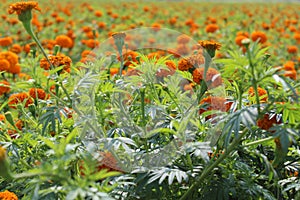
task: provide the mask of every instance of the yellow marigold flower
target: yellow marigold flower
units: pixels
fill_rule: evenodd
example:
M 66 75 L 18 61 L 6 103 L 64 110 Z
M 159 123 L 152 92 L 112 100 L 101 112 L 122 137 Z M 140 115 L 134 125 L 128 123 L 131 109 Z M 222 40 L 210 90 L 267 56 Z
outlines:
M 10 192 L 7 190 L 3 192 L 0 192 L 0 200 L 18 200 L 18 198 L 16 194 L 12 192 Z
M 26 2 L 19 2 L 11 4 L 9 7 L 8 13 L 10 14 L 17 13 L 15 14 L 19 15 L 25 12 L 26 11 L 30 10 L 31 11 L 33 9 L 40 11 L 42 10 L 38 7 L 38 2 L 32 1 L 28 1 Z

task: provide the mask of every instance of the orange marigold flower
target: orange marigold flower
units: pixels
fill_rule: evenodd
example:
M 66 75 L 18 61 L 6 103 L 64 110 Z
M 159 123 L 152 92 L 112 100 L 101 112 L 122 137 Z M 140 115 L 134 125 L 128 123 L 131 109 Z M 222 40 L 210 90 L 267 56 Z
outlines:
M 257 126 L 262 129 L 267 131 L 275 124 L 280 124 L 282 120 L 277 118 L 277 114 L 275 114 L 271 115 L 267 113 L 268 114 L 263 114 L 265 115 L 261 118 L 257 120 Z
M 88 39 L 90 40 L 82 40 L 82 43 L 86 45 L 86 46 L 90 48 L 94 48 L 98 46 L 100 43 L 99 41 L 92 39 Z
M 13 41 L 11 37 L 2 37 L 4 38 L 0 38 L 0 46 L 4 47 L 9 46 L 13 44 Z
M 240 31 L 236 33 L 236 36 L 244 36 L 248 38 L 249 38 L 249 33 L 247 32 Z
M 101 17 L 102 16 L 102 12 L 100 11 L 96 11 L 95 14 L 96 17 Z
M 222 97 L 210 96 L 201 100 L 200 105 L 204 105 L 204 108 L 202 108 L 199 110 L 199 114 L 201 114 L 207 111 L 216 110 L 216 111 L 218 110 L 223 112 L 227 112 L 231 108 L 231 104 L 233 103 L 227 101 L 226 99 Z M 210 119 L 210 118 L 214 117 L 214 115 L 210 115 L 206 117 L 206 119 Z
M 298 47 L 293 45 L 292 46 L 288 46 L 287 51 L 289 52 L 287 53 L 296 54 L 298 51 Z
M 262 44 L 266 42 L 267 41 L 267 37 L 265 33 L 260 31 L 254 31 L 251 35 L 252 42 L 253 41 L 258 41 L 259 39 L 259 43 L 263 43 Z
M 21 93 L 12 94 L 9 98 L 8 100 L 8 104 L 10 108 L 16 108 L 16 104 L 23 103 L 26 99 L 25 107 L 29 107 L 27 106 L 33 103 L 33 102 L 32 98 L 25 92 L 21 92 Z
M 138 53 L 134 51 L 130 51 L 126 52 L 124 55 L 123 53 L 124 66 L 128 66 L 127 67 L 131 65 L 133 64 L 131 63 L 138 63 L 137 56 L 138 58 Z M 118 56 L 118 60 L 121 60 L 120 56 L 119 58 Z
M 222 85 L 222 79 L 220 75 L 219 71 L 213 68 L 208 68 L 206 75 L 206 80 L 205 80 L 207 85 L 209 89 L 214 88 L 218 86 Z M 197 83 L 198 84 L 200 84 L 204 77 L 204 67 L 200 67 L 202 68 L 196 68 L 193 72 L 193 81 Z
M 192 55 L 187 58 L 187 61 L 192 65 L 195 67 L 199 67 L 201 65 L 205 63 L 205 59 L 204 56 L 203 56 L 201 51 L 196 52 L 198 53 Z
M 43 89 L 37 88 L 32 88 L 29 90 L 29 94 L 32 98 L 36 99 L 36 98 L 44 100 L 48 97 L 46 93 Z
M 289 70 L 285 72 L 284 75 L 286 77 L 288 77 L 294 80 L 297 80 L 297 71 L 295 70 Z
M 0 121 L 4 121 L 6 119 L 5 116 L 6 115 L 0 114 Z
M 180 44 L 185 44 L 189 42 L 190 41 L 190 37 L 184 34 L 183 34 L 177 37 L 177 43 Z
M 107 169 L 109 171 L 116 171 L 123 172 L 123 170 L 119 167 L 116 159 L 113 155 L 113 154 L 107 151 L 108 152 L 100 152 L 100 156 L 101 156 L 99 161 L 98 170 L 99 171 L 103 169 Z
M 64 66 L 63 70 L 67 72 L 69 72 L 72 61 L 70 57 L 63 55 L 58 55 L 54 56 L 53 55 L 49 56 L 50 63 L 55 67 Z M 48 70 L 50 69 L 50 65 L 46 59 L 47 58 L 42 58 L 40 61 L 40 67 L 46 70 Z
M 15 53 L 18 54 L 22 52 L 22 47 L 18 44 L 13 44 L 11 48 L 10 47 L 10 51 Z
M 156 76 L 161 77 L 165 77 L 170 76 L 174 74 L 176 70 L 176 65 L 173 61 L 169 60 L 168 59 L 165 63 L 165 65 L 166 65 L 168 69 L 160 69 L 156 72 Z
M 188 61 L 188 60 L 184 58 L 183 58 L 179 60 L 178 65 L 178 69 L 182 71 L 187 71 L 192 68 L 195 67 L 189 62 Z
M 26 2 L 19 2 L 11 4 L 9 7 L 8 13 L 10 14 L 17 13 L 15 14 L 19 15 L 24 12 L 30 10 L 34 9 L 40 11 L 42 10 L 38 7 L 38 2 L 32 1 L 28 1 Z
M 216 32 L 219 28 L 218 25 L 214 24 L 208 24 L 205 29 L 206 32 L 208 33 L 212 33 Z
M 10 65 L 9 61 L 8 61 L 5 59 L 0 59 L 0 72 L 5 71 L 7 71 L 9 69 Z
M 243 46 L 242 41 L 243 39 L 247 39 L 248 37 L 243 35 L 239 35 L 235 38 L 235 42 L 238 46 L 242 47 Z
M 18 200 L 18 198 L 16 194 L 7 190 L 3 192 L 0 192 L 0 200 Z
M 64 48 L 69 48 L 73 47 L 73 42 L 71 38 L 65 35 L 61 35 L 57 36 L 55 40 L 56 44 Z
M 300 42 L 300 33 L 295 33 L 293 37 L 299 44 Z
M 9 93 L 10 89 L 10 85 L 9 82 L 5 81 L 0 81 L 0 96 L 4 94 Z
M 10 51 L 6 52 L 0 52 L 0 60 L 3 59 L 7 60 L 10 63 L 10 67 L 15 67 L 13 66 L 17 65 L 18 61 L 18 55 Z
M 267 91 L 264 89 L 260 87 L 256 88 L 258 89 L 258 94 L 260 98 L 261 103 L 262 102 L 266 102 L 268 100 Z M 248 91 L 248 93 L 250 97 L 254 97 L 255 96 L 255 92 L 253 87 L 250 87 Z
M 159 31 L 161 29 L 161 25 L 158 23 L 153 23 L 151 26 L 154 31 Z
M 293 61 L 287 61 L 283 66 L 284 70 L 295 70 L 295 65 Z
M 222 45 L 220 43 L 213 41 L 201 41 L 201 40 L 198 42 L 204 49 L 209 50 L 220 50 L 220 49 Z
M 9 66 L 11 67 L 6 71 L 12 74 L 19 74 L 21 71 L 21 66 L 18 64 L 17 64 L 13 66 Z

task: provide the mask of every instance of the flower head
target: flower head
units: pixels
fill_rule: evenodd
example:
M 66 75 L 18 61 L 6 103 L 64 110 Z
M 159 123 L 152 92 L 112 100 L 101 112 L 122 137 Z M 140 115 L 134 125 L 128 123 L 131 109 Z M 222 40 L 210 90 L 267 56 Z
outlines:
M 260 98 L 261 103 L 262 102 L 266 102 L 268 100 L 267 91 L 265 89 L 258 87 L 257 90 L 258 90 L 258 94 Z M 250 97 L 254 97 L 255 93 L 254 88 L 252 87 L 250 87 L 248 93 L 250 96 Z
M 219 71 L 213 68 L 208 68 L 206 73 L 206 77 L 205 80 L 207 84 L 208 88 L 213 88 L 222 85 L 222 79 L 220 75 Z M 200 84 L 204 77 L 204 67 L 200 68 L 196 68 L 193 72 L 193 81 L 199 84 Z
M 9 7 L 8 13 L 10 14 L 17 13 L 15 14 L 19 15 L 25 12 L 26 11 L 30 10 L 31 11 L 33 9 L 40 11 L 42 10 L 38 7 L 38 2 L 32 1 L 28 1 L 26 2 L 19 2 L 11 4 Z
M 0 81 L 0 95 L 8 93 L 10 90 L 10 86 L 9 82 L 5 81 Z
M 0 192 L 0 199 L 3 200 L 18 200 L 18 198 L 15 193 L 11 192 L 10 192 L 7 190 L 3 192 Z
M 213 41 L 199 41 L 199 43 L 208 53 L 211 57 L 212 59 L 215 55 L 215 51 L 220 49 L 221 48 L 221 44 L 217 42 Z
M 57 36 L 55 40 L 56 44 L 62 47 L 63 48 L 69 48 L 73 47 L 73 42 L 71 38 L 65 35 L 60 35 L 58 36 Z
M 256 31 L 251 34 L 252 41 L 259 41 L 259 43 L 263 43 L 262 44 L 266 42 L 267 41 L 267 37 L 265 33 L 260 31 Z

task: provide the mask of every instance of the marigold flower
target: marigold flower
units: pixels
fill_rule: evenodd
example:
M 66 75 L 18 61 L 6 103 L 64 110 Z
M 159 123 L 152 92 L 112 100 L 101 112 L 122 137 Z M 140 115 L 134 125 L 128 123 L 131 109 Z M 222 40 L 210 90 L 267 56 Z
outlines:
M 192 68 L 195 67 L 189 62 L 188 61 L 188 60 L 184 58 L 183 58 L 179 60 L 178 65 L 178 69 L 181 71 L 187 71 Z
M 10 47 L 10 51 L 15 53 L 18 54 L 22 52 L 22 47 L 18 44 L 13 44 L 11 48 Z
M 174 53 L 178 55 L 185 55 L 189 54 L 190 50 L 189 46 L 185 44 L 181 43 L 182 44 L 178 44 L 178 46 L 176 48 Z
M 109 171 L 116 171 L 123 172 L 123 171 L 118 165 L 118 163 L 116 159 L 113 155 L 113 154 L 107 151 L 105 152 L 100 152 L 100 156 L 101 156 L 98 167 L 98 171 L 105 169 Z
M 11 67 L 6 71 L 12 74 L 19 74 L 21 71 L 21 66 L 18 64 L 17 64 L 13 66 L 9 66 Z
M 12 94 L 9 98 L 8 100 L 8 104 L 10 108 L 16 108 L 16 104 L 23 103 L 26 99 L 25 106 L 26 107 L 28 107 L 31 103 L 32 105 L 33 101 L 31 97 L 25 92 L 21 92 L 21 93 Z
M 289 70 L 285 72 L 284 75 L 286 77 L 288 77 L 294 80 L 297 80 L 297 71 L 295 70 Z
M 102 12 L 100 11 L 95 11 L 95 13 L 94 13 L 96 17 L 101 17 L 102 16 Z
M 10 192 L 7 190 L 3 192 L 0 192 L 0 200 L 18 200 L 18 198 L 16 194 L 12 192 Z
M 90 40 L 82 40 L 82 43 L 86 45 L 86 46 L 90 48 L 94 48 L 98 46 L 100 43 L 99 41 L 92 39 L 88 39 Z
M 177 43 L 180 44 L 186 44 L 190 41 L 190 37 L 184 34 L 183 34 L 177 37 Z
M 293 61 L 287 61 L 283 66 L 284 70 L 288 70 L 286 71 L 291 70 L 295 70 L 295 65 Z
M 9 7 L 8 13 L 10 14 L 17 13 L 15 14 L 19 15 L 25 12 L 26 11 L 30 10 L 31 11 L 33 9 L 40 11 L 42 10 L 38 7 L 38 2 L 32 1 L 28 1 L 26 2 L 19 2 L 11 4 Z
M 5 81 L 0 81 L 0 96 L 4 94 L 9 93 L 10 89 L 10 85 L 9 82 Z
M 138 53 L 134 51 L 130 51 L 126 52 L 124 55 L 123 53 L 124 66 L 128 67 L 129 66 L 133 64 L 131 63 L 138 63 L 137 56 L 138 58 Z M 119 58 L 118 56 L 118 60 L 121 60 L 120 56 Z
M 15 66 L 18 62 L 18 55 L 10 51 L 6 52 L 0 52 L 0 60 L 3 59 L 7 60 L 9 62 L 10 66 L 11 67 Z
M 196 52 L 198 53 L 192 55 L 187 58 L 187 61 L 192 65 L 195 67 L 199 67 L 201 65 L 205 63 L 205 59 L 204 56 L 203 56 L 201 51 Z
M 261 118 L 257 120 L 257 126 L 262 129 L 267 131 L 275 124 L 280 124 L 282 120 L 277 118 L 277 114 L 275 114 L 271 115 L 267 113 L 268 114 L 263 114 L 265 115 Z
M 63 70 L 68 71 L 70 68 L 72 61 L 70 57 L 62 55 L 58 55 L 54 56 L 53 55 L 49 56 L 50 63 L 55 67 L 64 66 Z M 46 70 L 48 70 L 50 69 L 50 65 L 45 57 L 40 60 L 40 67 Z
M 48 97 L 46 93 L 43 89 L 37 88 L 32 88 L 29 90 L 29 94 L 32 98 L 36 99 L 37 98 L 43 100 L 44 100 Z
M 209 89 L 214 88 L 218 86 L 222 85 L 222 79 L 220 75 L 219 71 L 213 68 L 208 68 L 207 71 L 206 76 L 206 80 L 205 80 L 207 85 Z M 193 81 L 197 83 L 198 84 L 200 84 L 204 77 L 204 67 L 200 67 L 202 68 L 196 68 L 193 72 Z
M 156 76 L 161 77 L 165 77 L 170 76 L 174 74 L 176 70 L 176 65 L 173 61 L 169 60 L 168 59 L 165 63 L 165 65 L 166 65 L 168 69 L 160 69 L 156 72 Z
M 11 37 L 2 37 L 4 38 L 0 38 L 0 46 L 4 47 L 9 46 L 13 44 L 13 41 Z
M 65 35 L 60 35 L 58 36 L 57 36 L 55 40 L 56 44 L 62 47 L 63 48 L 69 48 L 73 47 L 73 42 L 71 38 Z
M 260 31 L 254 31 L 251 35 L 252 42 L 253 41 L 258 41 L 259 39 L 259 43 L 263 43 L 262 44 L 266 42 L 267 41 L 267 37 L 265 33 Z
M 208 33 L 212 33 L 216 32 L 219 28 L 218 25 L 214 24 L 208 24 L 205 29 L 206 32 Z
M 151 26 L 154 31 L 159 31 L 161 29 L 161 25 L 158 23 L 153 23 Z
M 266 102 L 268 100 L 267 91 L 264 89 L 260 87 L 258 87 L 257 90 L 258 90 L 258 94 L 260 98 L 261 103 L 262 102 Z M 255 92 L 253 87 L 250 87 L 248 91 L 248 93 L 250 97 L 254 97 L 255 96 Z
M 199 114 L 201 114 L 207 111 L 215 110 L 218 111 L 218 110 L 224 112 L 228 112 L 231 107 L 232 102 L 228 102 L 225 98 L 222 97 L 210 96 L 206 98 L 205 98 L 200 101 L 200 105 L 205 105 L 206 103 L 206 107 L 202 108 L 199 110 Z M 210 115 L 206 117 L 206 120 L 211 118 L 215 116 L 216 115 Z
M 7 71 L 9 69 L 10 65 L 9 61 L 8 61 L 5 59 L 0 59 L 0 72 L 5 71 Z
M 235 42 L 238 46 L 242 47 L 243 46 L 242 41 L 243 40 L 249 38 L 243 35 L 239 35 L 235 38 Z
M 213 41 L 203 41 L 201 40 L 197 42 L 208 52 L 208 54 L 213 58 L 215 56 L 215 52 L 216 50 L 220 50 L 221 46 L 221 44 L 217 42 Z
M 298 51 L 298 47 L 293 45 L 294 46 L 288 46 L 287 51 L 288 53 L 292 54 L 296 54 Z

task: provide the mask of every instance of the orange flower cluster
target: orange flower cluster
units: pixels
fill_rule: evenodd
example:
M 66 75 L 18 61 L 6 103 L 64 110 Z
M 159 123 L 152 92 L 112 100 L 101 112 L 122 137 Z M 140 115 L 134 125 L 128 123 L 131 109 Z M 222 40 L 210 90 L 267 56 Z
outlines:
M 9 93 L 10 89 L 10 85 L 9 82 L 5 81 L 0 81 L 0 96 L 4 94 L 5 94 Z
M 284 76 L 288 77 L 294 80 L 298 79 L 297 78 L 297 71 L 295 69 L 295 65 L 293 61 L 288 61 L 284 64 L 283 68 L 285 71 Z
M 22 103 L 26 100 L 25 105 L 25 107 L 27 107 L 31 104 L 33 103 L 33 99 L 25 92 L 21 92 L 21 93 L 12 94 L 9 98 L 8 100 L 8 104 L 10 108 L 16 108 L 16 105 Z
M 209 89 L 217 87 L 221 85 L 222 85 L 222 79 L 220 75 L 219 71 L 213 68 L 208 68 L 206 75 L 206 79 L 205 80 L 207 85 Z M 193 76 L 193 81 L 197 83 L 198 84 L 200 84 L 204 77 L 204 67 L 200 68 L 196 68 L 193 72 L 192 74 Z
M 3 192 L 0 192 L 0 200 L 18 200 L 18 198 L 16 194 L 7 190 Z
M 238 46 L 242 47 L 243 46 L 242 41 L 243 40 L 249 38 L 249 34 L 246 32 L 238 32 L 236 35 L 235 42 Z
M 297 54 L 298 50 L 298 47 L 294 45 L 289 46 L 287 48 L 287 52 L 291 54 Z
M 49 55 L 49 59 L 51 63 L 54 67 L 64 66 L 63 70 L 67 72 L 70 72 L 70 68 L 72 61 L 70 57 L 64 55 L 60 55 L 52 56 L 54 55 L 50 56 Z M 50 69 L 50 65 L 45 57 L 40 60 L 40 67 L 46 70 L 48 70 Z
M 28 10 L 30 10 L 34 9 L 40 11 L 42 10 L 38 7 L 38 2 L 32 1 L 28 1 L 26 2 L 18 2 L 10 5 L 9 8 L 8 13 L 10 14 L 17 13 L 15 14 L 19 15 L 24 12 Z
M 266 102 L 268 100 L 267 91 L 260 87 L 258 87 L 258 94 L 260 98 L 261 103 L 262 102 Z M 248 91 L 249 96 L 253 98 L 255 96 L 255 92 L 253 87 L 250 87 Z
M 20 73 L 20 65 L 18 63 L 18 55 L 10 51 L 6 52 L 0 52 L 0 63 L 1 63 L 0 67 L 0 71 L 6 71 L 13 74 L 16 74 Z
M 177 68 L 175 63 L 173 61 L 169 60 L 168 59 L 165 63 L 165 65 L 166 65 L 168 69 L 158 69 L 160 70 L 156 72 L 156 76 L 161 77 L 165 77 L 173 75 L 175 73 L 176 69 Z
M 43 89 L 37 88 L 32 88 L 29 90 L 29 94 L 32 98 L 36 99 L 37 98 L 43 100 L 47 99 L 49 97 Z
M 9 46 L 13 44 L 13 41 L 11 37 L 4 37 L 0 38 L 0 46 L 5 47 Z
M 276 116 L 277 116 L 276 114 L 272 115 L 268 114 L 263 114 L 265 115 L 261 118 L 257 120 L 257 126 L 262 129 L 267 131 L 272 127 L 273 127 L 274 124 L 278 124 L 282 123 L 281 120 L 277 120 Z
M 216 32 L 219 28 L 219 26 L 215 24 L 208 24 L 205 29 L 206 32 L 208 33 L 212 33 Z
M 73 42 L 71 38 L 65 35 L 60 35 L 58 36 L 57 36 L 55 40 L 56 44 L 62 47 L 63 48 L 72 48 L 73 46 Z
M 179 60 L 178 65 L 178 69 L 181 71 L 188 71 L 188 70 L 193 68 L 194 67 L 187 59 L 183 58 Z
M 201 114 L 207 111 L 216 110 L 216 111 L 218 110 L 224 112 L 226 112 L 230 110 L 232 103 L 233 102 L 229 102 L 224 98 L 222 97 L 210 96 L 206 98 L 205 98 L 200 101 L 200 105 L 202 105 L 206 107 L 199 110 L 199 114 Z M 211 115 L 206 118 L 206 119 L 210 119 L 211 118 L 215 116 L 213 115 Z
M 252 42 L 253 41 L 257 41 L 262 44 L 263 44 L 267 41 L 267 37 L 265 33 L 260 31 L 254 31 L 251 35 Z

